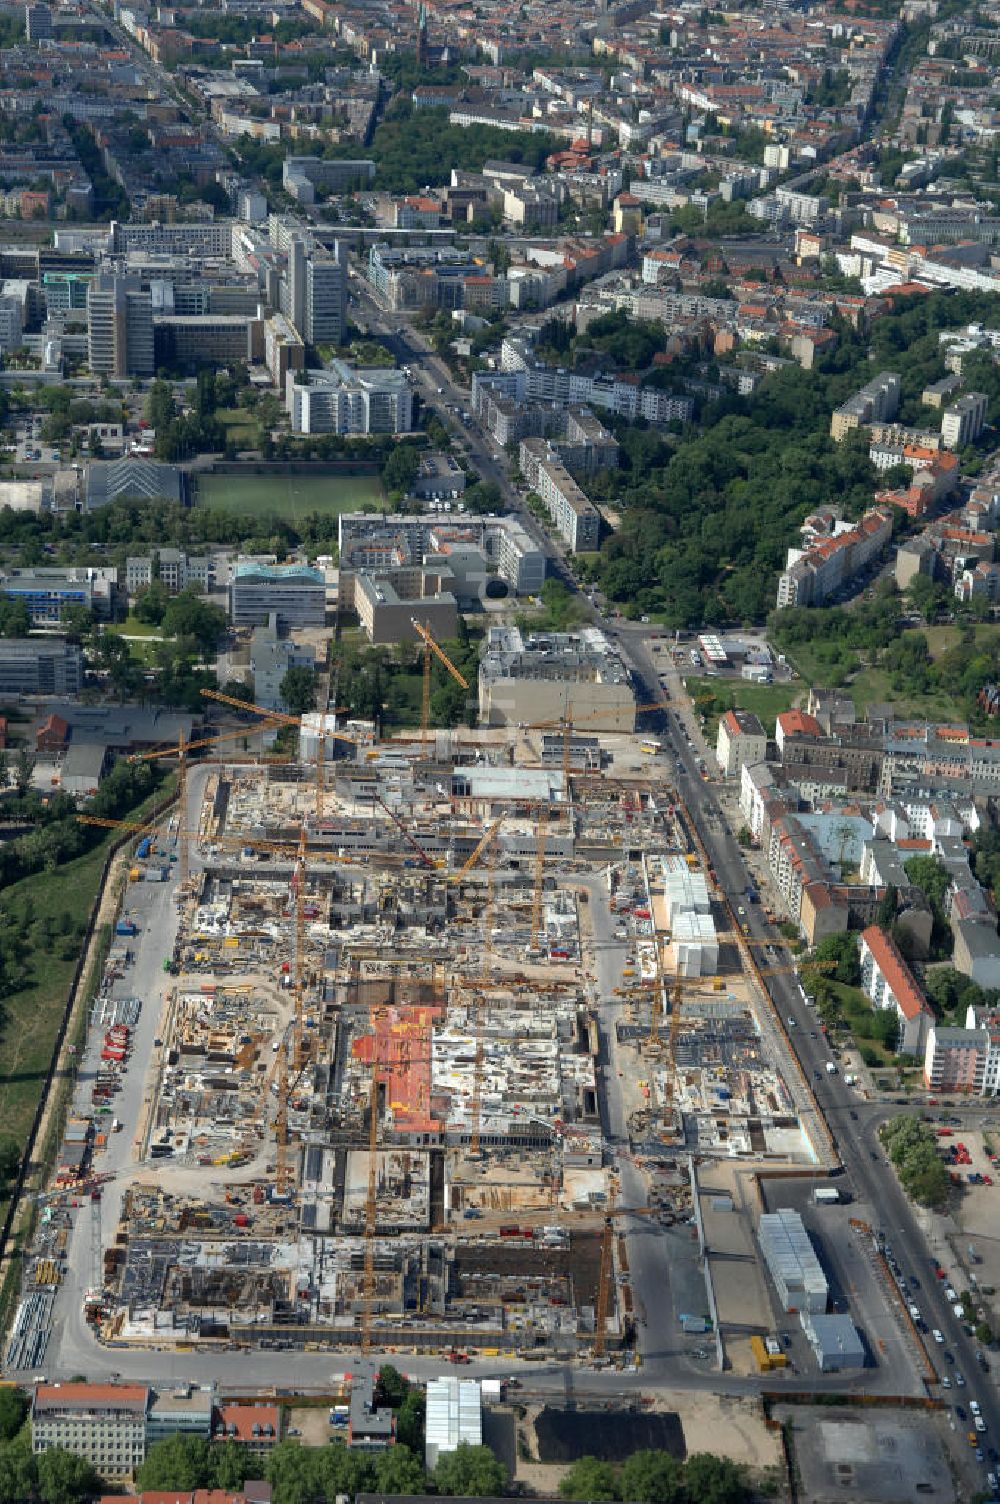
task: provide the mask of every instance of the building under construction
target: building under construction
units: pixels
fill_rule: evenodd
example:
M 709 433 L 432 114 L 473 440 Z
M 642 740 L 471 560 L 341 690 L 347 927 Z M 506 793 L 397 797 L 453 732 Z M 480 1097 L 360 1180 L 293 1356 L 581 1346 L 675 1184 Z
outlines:
M 631 1292 L 615 1300 L 608 1241 L 616 1194 L 602 1137 L 595 910 L 609 916 L 625 973 L 618 1044 L 634 1047 L 646 1097 L 634 1115 L 634 1136 L 668 1157 L 689 1141 L 723 1146 L 723 1118 L 795 1128 L 792 1106 L 742 1003 L 727 1001 L 713 972 L 726 966 L 686 844 L 671 792 L 640 771 L 613 779 L 600 765 L 636 748 L 633 737 L 593 737 L 598 751 L 570 767 L 571 738 L 565 734 L 562 765 L 541 754 L 555 732 L 542 726 L 480 737 L 427 738 L 370 747 L 361 758 L 328 764 L 321 744 L 315 764 L 217 766 L 208 777 L 177 891 L 181 919 L 152 1078 L 142 1160 L 157 1160 L 156 1183 L 135 1169 L 90 1313 L 105 1335 L 120 1341 L 268 1346 L 386 1346 L 580 1354 L 629 1338 Z M 656 905 L 702 913 L 686 980 L 704 990 L 685 1034 L 671 993 L 673 960 Z M 691 1211 L 683 1173 L 669 1196 L 645 1210 L 669 1223 Z

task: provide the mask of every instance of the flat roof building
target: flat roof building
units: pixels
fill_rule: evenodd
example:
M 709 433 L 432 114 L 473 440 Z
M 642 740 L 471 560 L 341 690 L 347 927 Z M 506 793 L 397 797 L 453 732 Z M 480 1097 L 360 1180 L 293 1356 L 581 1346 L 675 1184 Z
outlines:
M 483 725 L 551 723 L 568 714 L 581 731 L 593 730 L 596 734 L 635 731 L 635 696 L 627 668 L 618 651 L 605 634 L 592 627 L 572 633 L 541 633 L 524 636 L 517 627 L 490 627 L 479 672 L 479 714 Z
M 0 694 L 41 694 L 76 695 L 82 690 L 84 673 L 83 655 L 80 646 L 57 637 L 0 639 Z
M 455 1451 L 461 1443 L 476 1446 L 482 1445 L 482 1411 L 481 1386 L 477 1380 L 467 1380 L 450 1377 L 428 1380 L 426 1395 L 425 1458 L 427 1468 L 432 1471 L 441 1455 Z
M 786 1208 L 761 1216 L 758 1228 L 758 1239 L 784 1310 L 823 1314 L 827 1310 L 828 1284 L 799 1213 Z
M 326 589 L 325 576 L 321 570 L 303 564 L 271 565 L 247 562 L 236 565 L 230 587 L 230 619 L 235 626 L 265 625 L 273 615 L 278 627 L 324 626 L 326 617 Z

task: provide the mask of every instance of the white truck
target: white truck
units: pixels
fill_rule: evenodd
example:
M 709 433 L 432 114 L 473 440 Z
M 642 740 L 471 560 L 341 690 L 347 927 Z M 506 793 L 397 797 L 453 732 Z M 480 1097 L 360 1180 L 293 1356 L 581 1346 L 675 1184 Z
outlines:
M 828 1061 L 825 1066 L 826 1072 L 830 1075 L 835 1075 L 839 1072 L 837 1066 L 833 1061 Z

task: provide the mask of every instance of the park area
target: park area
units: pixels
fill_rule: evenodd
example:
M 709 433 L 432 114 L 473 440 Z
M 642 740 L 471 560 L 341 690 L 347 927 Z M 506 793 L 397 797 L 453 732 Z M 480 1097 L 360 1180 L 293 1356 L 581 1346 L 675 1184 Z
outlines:
M 353 510 L 380 510 L 384 505 L 384 495 L 378 475 L 256 474 L 205 473 L 197 477 L 196 501 L 199 506 L 249 516 L 277 515 L 295 526 L 311 515 L 330 516 Z
M 719 719 L 728 709 L 740 709 L 757 715 L 769 735 L 773 735 L 776 716 L 791 708 L 803 691 L 802 684 L 759 684 L 739 679 L 708 678 L 692 676 L 685 679 L 685 686 L 697 712 L 705 716 L 705 736 L 714 745 Z

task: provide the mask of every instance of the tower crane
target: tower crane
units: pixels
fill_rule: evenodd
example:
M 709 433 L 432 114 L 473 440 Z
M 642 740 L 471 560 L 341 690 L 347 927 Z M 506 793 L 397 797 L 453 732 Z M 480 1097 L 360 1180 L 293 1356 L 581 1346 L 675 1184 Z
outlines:
M 429 626 L 413 618 L 411 624 L 423 644 L 423 671 L 421 717 L 421 742 L 426 745 L 428 737 L 430 698 L 431 664 L 432 654 L 439 660 L 454 680 L 467 691 L 471 685 L 432 636 Z
M 498 833 L 506 817 L 502 814 L 484 833 L 462 866 L 450 875 L 450 882 L 457 882 L 471 871 L 484 857 L 488 849 Z
M 432 870 L 436 870 L 438 863 L 433 860 L 419 843 L 409 830 L 402 818 L 386 803 L 378 793 L 374 793 L 373 798 L 382 808 L 400 832 L 403 838 L 415 853 L 425 867 Z
M 572 753 L 572 741 L 574 730 L 596 726 L 603 720 L 621 716 L 627 707 L 619 706 L 596 711 L 580 718 L 576 717 L 571 703 L 567 702 L 566 709 L 563 715 L 555 719 L 527 724 L 525 730 L 558 730 L 562 736 L 561 759 L 567 826 L 572 829 L 571 769 Z M 669 701 L 658 700 L 634 706 L 634 714 L 669 709 Z

